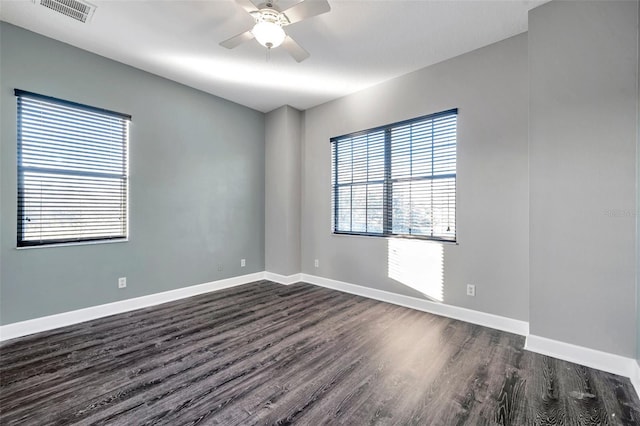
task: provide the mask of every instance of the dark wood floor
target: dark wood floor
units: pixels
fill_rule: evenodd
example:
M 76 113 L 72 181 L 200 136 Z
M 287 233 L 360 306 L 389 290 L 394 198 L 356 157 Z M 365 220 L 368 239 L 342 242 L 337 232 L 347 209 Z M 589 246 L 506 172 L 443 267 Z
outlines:
M 346 425 L 388 424 L 437 425 L 640 425 L 640 404 L 628 379 L 524 351 L 524 337 L 309 285 L 282 286 L 268 282 L 259 282 L 5 342 L 0 347 L 0 423 L 4 425 L 87 424 L 142 425 L 159 424 L 175 425 L 198 424 L 243 425 L 263 424 Z

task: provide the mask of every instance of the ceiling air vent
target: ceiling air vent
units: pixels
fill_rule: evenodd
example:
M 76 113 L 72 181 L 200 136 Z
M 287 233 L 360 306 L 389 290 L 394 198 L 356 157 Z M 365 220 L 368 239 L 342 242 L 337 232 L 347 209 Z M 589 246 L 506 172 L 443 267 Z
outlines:
M 84 23 L 90 20 L 96 8 L 97 7 L 84 1 L 72 0 L 33 0 L 34 3 L 44 6 L 62 14 Z

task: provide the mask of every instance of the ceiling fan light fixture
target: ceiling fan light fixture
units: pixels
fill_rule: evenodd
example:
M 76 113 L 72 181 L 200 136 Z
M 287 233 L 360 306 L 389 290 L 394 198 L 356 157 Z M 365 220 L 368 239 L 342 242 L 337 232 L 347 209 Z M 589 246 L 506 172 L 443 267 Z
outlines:
M 257 22 L 252 31 L 255 38 L 261 45 L 267 48 L 275 48 L 281 45 L 286 36 L 285 32 L 282 27 L 282 26 L 276 23 L 263 20 L 258 22 Z

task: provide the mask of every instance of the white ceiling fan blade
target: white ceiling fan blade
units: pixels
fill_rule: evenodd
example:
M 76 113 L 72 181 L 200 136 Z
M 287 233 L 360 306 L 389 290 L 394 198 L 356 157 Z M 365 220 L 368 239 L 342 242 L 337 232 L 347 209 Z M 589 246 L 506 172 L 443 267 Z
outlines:
M 228 39 L 219 43 L 221 47 L 222 46 L 229 49 L 233 49 L 242 43 L 250 40 L 254 38 L 254 34 L 249 30 Z
M 311 55 L 295 41 L 291 37 L 287 35 L 284 40 L 281 46 L 298 62 L 301 62 Z
M 283 12 L 287 17 L 290 23 L 294 23 L 315 16 L 331 11 L 331 8 L 327 0 L 303 0 Z
M 236 3 L 242 7 L 243 9 L 249 13 L 256 11 L 258 9 L 256 5 L 250 0 L 236 0 Z

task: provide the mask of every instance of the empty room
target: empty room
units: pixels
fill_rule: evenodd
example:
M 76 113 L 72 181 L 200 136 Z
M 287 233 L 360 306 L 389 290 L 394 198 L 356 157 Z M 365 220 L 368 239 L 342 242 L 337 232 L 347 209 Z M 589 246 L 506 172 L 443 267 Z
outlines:
M 111 0 L 0 0 L 0 425 L 640 425 L 640 42 L 639 0 L 266 0 L 115 1 Z

